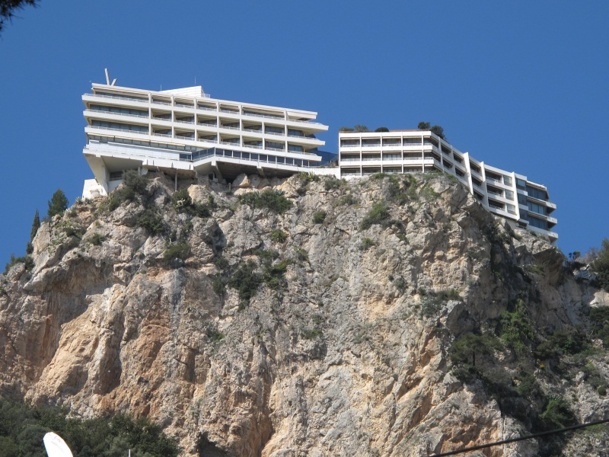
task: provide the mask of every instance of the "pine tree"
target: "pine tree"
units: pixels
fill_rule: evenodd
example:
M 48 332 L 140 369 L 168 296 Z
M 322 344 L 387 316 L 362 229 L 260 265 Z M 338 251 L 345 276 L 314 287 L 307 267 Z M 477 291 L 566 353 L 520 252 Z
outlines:
M 38 229 L 39 229 L 41 224 L 38 209 L 37 209 L 33 220 L 31 230 L 30 237 L 29 241 L 26 246 L 26 254 L 32 254 L 33 250 L 33 246 L 32 242 L 37 233 Z
M 35 215 L 32 224 L 30 236 L 30 242 L 34 239 L 41 224 L 38 209 L 36 209 Z
M 68 204 L 68 200 L 64 193 L 61 189 L 58 189 L 53 195 L 51 200 L 48 203 L 48 218 L 52 218 L 53 216 L 62 214 L 67 208 Z

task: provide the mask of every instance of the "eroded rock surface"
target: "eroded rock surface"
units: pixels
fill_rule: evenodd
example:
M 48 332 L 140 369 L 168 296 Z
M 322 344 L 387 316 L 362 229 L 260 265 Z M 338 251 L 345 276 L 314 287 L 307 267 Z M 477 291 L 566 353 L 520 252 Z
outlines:
M 84 417 L 121 411 L 150 416 L 179 440 L 185 455 L 254 456 L 421 456 L 530 433 L 531 424 L 512 416 L 481 380 L 465 381 L 455 373 L 450 356 L 452 344 L 465 334 L 487 332 L 520 300 L 537 328 L 547 334 L 581 326 L 594 292 L 562 271 L 562 255 L 545 240 L 513 231 L 484 210 L 459 184 L 446 177 L 382 177 L 346 183 L 328 178 L 293 177 L 284 182 L 242 176 L 234 187 L 238 196 L 203 183 L 190 185 L 191 212 L 175 206 L 170 188 L 161 178 L 150 182 L 147 194 L 108 210 L 103 200 L 76 203 L 65 215 L 43 224 L 34 241 L 34 270 L 17 265 L 2 280 L 0 302 L 0 383 L 5 392 L 19 393 L 31 402 L 61 405 Z M 529 365 L 547 394 L 580 399 L 571 406 L 579 421 L 604 418 L 609 405 L 583 378 L 568 384 L 548 374 L 530 357 Z M 292 206 L 283 213 L 239 201 L 239 196 L 259 191 L 255 188 L 281 190 Z M 536 440 L 485 450 L 489 456 L 534 456 L 540 452 Z M 158 215 L 163 226 L 156 234 L 142 220 L 146 210 Z M 517 359 L 506 356 L 504 370 L 518 385 Z M 602 357 L 594 361 L 603 376 L 608 370 Z M 250 284 L 250 297 L 240 293 L 239 284 Z M 173 257 L 167 251 L 185 249 Z

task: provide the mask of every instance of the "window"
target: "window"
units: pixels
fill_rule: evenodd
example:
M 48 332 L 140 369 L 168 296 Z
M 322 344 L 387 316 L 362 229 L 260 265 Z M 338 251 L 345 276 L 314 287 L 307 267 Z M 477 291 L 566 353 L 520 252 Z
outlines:
M 529 196 L 542 200 L 547 200 L 548 197 L 546 192 L 543 190 L 535 188 L 530 186 L 526 186 L 526 189 Z
M 529 222 L 529 225 L 542 229 L 547 230 L 547 225 L 546 221 L 533 217 L 527 217 L 527 218 Z
M 503 181 L 505 185 L 510 186 L 512 185 L 512 181 L 511 177 L 507 176 L 503 176 Z
M 546 214 L 546 209 L 544 206 L 528 201 L 527 204 L 529 210 L 536 213 L 544 215 Z
M 293 152 L 302 152 L 304 151 L 303 146 L 300 145 L 288 144 L 288 151 Z

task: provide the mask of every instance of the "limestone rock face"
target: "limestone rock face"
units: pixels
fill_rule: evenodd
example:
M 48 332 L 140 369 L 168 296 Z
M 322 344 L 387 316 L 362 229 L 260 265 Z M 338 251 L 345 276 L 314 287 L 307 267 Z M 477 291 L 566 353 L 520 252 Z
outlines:
M 76 203 L 63 217 L 43 224 L 34 241 L 34 267 L 30 272 L 18 264 L 2 280 L 0 298 L 0 387 L 35 403 L 61 405 L 84 417 L 120 411 L 149 416 L 180 441 L 184 455 L 270 456 L 422 456 L 528 433 L 529 423 L 505 412 L 500 400 L 479 381 L 466 382 L 454 370 L 450 347 L 464 334 L 485 330 L 521 298 L 540 329 L 562 330 L 579 325 L 595 293 L 561 271 L 562 255 L 548 242 L 528 234 L 515 235 L 506 224 L 493 218 L 457 183 L 447 177 L 379 177 L 352 182 L 296 176 L 284 182 L 241 176 L 232 189 L 275 186 L 292 205 L 285 211 L 242 203 L 237 196 L 202 185 L 189 186 L 194 209 L 178 211 L 171 201 L 171 191 L 160 180 L 149 183 L 148 193 L 111 211 L 101 201 Z M 596 404 L 592 414 L 583 404 L 573 409 L 579 420 L 600 418 L 609 411 L 609 404 L 582 380 L 572 386 L 557 381 L 541 383 L 548 392 L 575 393 L 589 405 Z M 486 450 L 488 456 L 535 456 L 540 449 L 534 440 Z M 153 231 L 146 221 L 153 212 L 161 228 Z

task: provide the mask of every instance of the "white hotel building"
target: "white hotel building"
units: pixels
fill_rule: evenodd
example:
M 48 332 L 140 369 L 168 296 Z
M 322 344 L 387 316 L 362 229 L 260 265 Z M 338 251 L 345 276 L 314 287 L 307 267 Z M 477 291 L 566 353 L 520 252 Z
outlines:
M 321 156 L 315 153 L 326 143 L 316 138 L 316 134 L 327 131 L 328 126 L 316 122 L 317 112 L 215 99 L 205 94 L 200 86 L 161 91 L 153 91 L 115 86 L 115 84 L 93 84 L 91 93 L 83 94 L 86 142 L 83 152 L 95 178 L 84 181 L 83 197 L 105 196 L 120 184 L 125 170 L 136 169 L 143 173 L 152 170 L 165 172 L 176 179 L 180 176 L 208 176 L 214 179 L 232 181 L 241 173 L 254 174 L 270 177 L 286 177 L 301 172 L 324 174 L 349 179 L 380 173 L 406 173 L 440 171 L 453 175 L 492 213 L 509 220 L 512 225 L 545 235 L 553 241 L 559 237 L 552 229 L 557 222 L 550 214 L 557 208 L 549 199 L 546 187 L 528 180 L 525 176 L 495 168 L 459 151 L 429 130 L 413 130 L 382 132 L 339 132 L 339 163 L 337 168 L 320 168 Z
M 475 159 L 466 152 L 461 152 L 429 130 L 406 130 L 385 132 L 339 132 L 339 159 L 340 177 L 348 179 L 379 173 L 393 174 L 400 173 L 421 173 L 435 171 L 441 171 L 454 176 L 477 198 L 480 203 L 492 213 L 510 221 L 513 226 L 524 228 L 549 237 L 554 242 L 559 236 L 551 230 L 558 221 L 549 215 L 556 209 L 556 205 L 550 201 L 546 187 L 542 185 L 528 180 L 526 176 L 496 168 Z
M 83 152 L 96 179 L 85 181 L 83 196 L 88 197 L 106 195 L 121 183 L 123 171 L 131 169 L 165 171 L 176 177 L 180 174 L 194 176 L 213 175 L 214 178 L 232 180 L 241 173 L 253 173 L 281 177 L 308 170 L 322 160 L 315 152 L 325 143 L 315 137 L 316 133 L 327 131 L 328 126 L 315 122 L 317 112 L 215 99 L 205 94 L 200 86 L 164 91 L 152 91 L 115 86 L 110 84 L 93 84 L 91 93 L 84 94 L 82 98 L 85 106 L 84 116 L 87 122 L 85 129 L 87 143 Z

